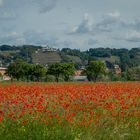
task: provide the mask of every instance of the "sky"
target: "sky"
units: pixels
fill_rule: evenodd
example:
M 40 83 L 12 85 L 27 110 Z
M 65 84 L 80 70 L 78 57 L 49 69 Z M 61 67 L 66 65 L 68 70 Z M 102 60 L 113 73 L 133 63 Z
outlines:
M 117 48 L 131 48 L 140 47 L 140 0 L 0 0 L 0 45 L 4 44 L 13 45 L 23 45 L 27 44 L 34 45 L 43 45 L 41 46 L 49 45 L 56 48 L 62 48 L 66 47 L 74 49 L 86 50 L 90 48 L 104 47 Z

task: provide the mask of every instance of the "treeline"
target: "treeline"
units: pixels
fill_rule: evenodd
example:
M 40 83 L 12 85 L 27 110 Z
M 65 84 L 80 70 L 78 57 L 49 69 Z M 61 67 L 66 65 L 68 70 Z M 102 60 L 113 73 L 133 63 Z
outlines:
M 73 77 L 75 73 L 75 68 L 74 63 L 55 63 L 51 65 L 47 68 L 42 65 L 36 64 L 31 64 L 26 62 L 22 60 L 16 60 L 9 65 L 6 72 L 7 75 L 10 76 L 12 81 L 15 79 L 18 81 L 26 81 L 28 82 L 32 81 L 36 82 L 47 81 L 49 82 L 53 81 L 57 82 L 62 81 L 68 82 L 66 81 L 73 81 Z M 100 77 L 99 76 L 105 75 L 107 71 L 106 70 L 106 66 L 104 62 L 100 61 L 91 61 L 85 68 L 82 72 L 83 75 L 86 75 L 88 80 L 91 81 L 98 81 L 96 80 Z
M 73 77 L 75 73 L 75 67 L 74 63 L 53 63 L 53 64 L 46 67 L 42 65 L 38 64 L 31 64 L 26 62 L 22 60 L 16 60 L 9 65 L 6 72 L 7 75 L 10 76 L 12 81 L 16 79 L 18 81 L 37 82 L 56 82 L 63 81 L 67 82 L 68 81 L 73 81 Z M 115 69 L 112 70 L 107 68 L 105 63 L 102 61 L 97 61 L 93 60 L 95 61 L 90 61 L 85 67 L 81 73 L 81 75 L 86 76 L 88 81 L 95 81 L 93 82 L 100 81 L 140 81 L 140 67 L 136 67 L 130 68 L 123 72 L 118 74 L 115 71 Z
M 90 61 L 101 59 L 105 61 L 107 65 L 108 68 L 111 69 L 113 68 L 114 64 L 118 64 L 121 67 L 122 71 L 126 71 L 129 68 L 140 66 L 140 48 L 133 48 L 130 50 L 124 48 L 120 49 L 118 49 L 112 48 L 114 49 L 108 48 L 92 48 L 86 51 L 82 52 L 81 51 L 76 49 L 65 48 L 60 51 L 65 54 L 66 54 L 80 57 L 83 63 L 85 63 L 85 60 Z M 110 57 L 114 56 L 118 57 L 118 61 L 117 59 L 113 62 L 105 59 L 108 58 L 112 58 Z
M 17 60 L 13 62 L 8 66 L 6 73 L 9 77 L 10 75 L 12 82 L 15 78 L 18 81 L 25 81 L 29 82 L 32 81 L 36 82 L 47 81 L 57 81 L 55 82 L 62 81 L 70 81 L 70 76 L 72 76 L 73 75 L 75 70 L 74 65 L 73 63 L 55 63 L 51 65 L 47 68 L 42 65 L 36 64 L 31 64 L 26 62 L 22 60 Z

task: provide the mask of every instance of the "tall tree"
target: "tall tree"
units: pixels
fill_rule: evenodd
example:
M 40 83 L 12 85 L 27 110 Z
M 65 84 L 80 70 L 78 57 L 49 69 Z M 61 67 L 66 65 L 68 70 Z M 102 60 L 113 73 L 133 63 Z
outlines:
M 25 70 L 24 67 L 26 64 L 26 62 L 22 60 L 17 60 L 13 62 L 8 66 L 8 68 L 6 72 L 7 75 L 11 77 L 12 80 L 13 78 L 17 79 L 18 82 L 19 80 L 24 78 L 25 74 Z
M 35 81 L 39 81 L 38 82 L 42 80 L 44 78 L 47 71 L 45 67 L 41 65 L 33 65 L 32 70 L 32 76 L 34 77 Z
M 64 81 L 69 81 L 70 80 L 70 76 L 74 74 L 74 69 L 75 71 L 74 64 L 72 63 L 55 63 L 51 65 L 48 69 L 47 74 L 54 75 L 55 77 L 55 81 L 58 82 L 59 81 L 59 77 L 62 76 L 64 79 Z
M 69 81 L 70 80 L 70 76 L 72 76 L 73 75 L 75 70 L 74 65 L 73 63 L 63 63 L 61 64 L 62 70 L 61 72 L 64 77 L 64 81 Z
M 85 72 L 89 81 L 95 81 L 96 82 L 98 77 L 101 75 L 104 75 L 106 72 L 106 67 L 104 62 L 100 61 L 91 61 L 87 66 L 85 70 Z
M 59 77 L 62 72 L 62 70 L 61 63 L 55 63 L 51 65 L 48 69 L 47 74 L 54 75 L 55 77 L 55 81 L 58 82 L 59 81 Z

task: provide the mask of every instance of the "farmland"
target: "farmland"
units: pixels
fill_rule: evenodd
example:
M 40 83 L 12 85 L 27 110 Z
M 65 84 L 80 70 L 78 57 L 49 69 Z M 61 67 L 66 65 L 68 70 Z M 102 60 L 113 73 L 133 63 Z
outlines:
M 91 83 L 85 83 L 20 83 L 1 83 L 0 86 L 0 140 L 139 140 L 140 136 L 140 82 L 133 82 Z

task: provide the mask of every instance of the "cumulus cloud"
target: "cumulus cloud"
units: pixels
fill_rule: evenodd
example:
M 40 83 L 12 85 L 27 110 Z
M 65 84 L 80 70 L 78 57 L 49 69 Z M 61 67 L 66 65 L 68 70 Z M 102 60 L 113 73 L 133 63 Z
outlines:
M 126 36 L 125 40 L 129 41 L 130 42 L 140 42 L 140 32 L 134 31 L 132 33 L 128 33 Z
M 89 14 L 85 14 L 84 17 L 84 18 L 81 23 L 80 25 L 79 23 L 79 25 L 72 28 L 69 33 L 72 34 L 78 33 L 82 34 L 86 33 L 90 33 L 105 32 L 110 32 L 117 27 L 121 25 L 120 13 L 117 11 L 115 11 L 104 15 L 100 21 L 96 23 L 93 24 L 93 17 L 89 16 Z
M 128 28 L 136 30 L 140 30 L 140 17 L 135 18 L 130 20 L 126 20 L 122 21 L 122 25 L 124 28 Z
M 103 16 L 103 19 L 98 23 L 96 25 L 94 29 L 94 30 L 98 31 L 111 32 L 117 25 L 118 27 L 118 25 L 120 22 L 120 13 L 118 11 L 114 11 L 114 12 L 109 13 Z
M 84 33 L 91 32 L 92 31 L 93 23 L 93 19 L 89 14 L 85 14 L 82 22 L 80 22 L 82 23 L 77 26 L 73 27 L 69 33 L 71 34 L 80 33 Z

